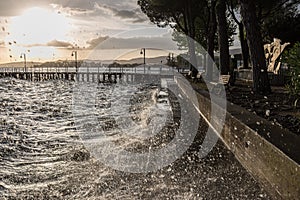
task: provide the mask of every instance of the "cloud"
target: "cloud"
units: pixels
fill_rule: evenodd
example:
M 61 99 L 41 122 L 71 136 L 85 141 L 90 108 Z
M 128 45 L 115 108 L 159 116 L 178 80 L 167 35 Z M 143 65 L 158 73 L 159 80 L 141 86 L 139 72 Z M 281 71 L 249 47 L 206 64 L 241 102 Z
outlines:
M 94 3 L 98 1 L 104 1 L 102 0 L 90 0 L 88 1 L 80 0 L 31 0 L 1 0 L 0 3 L 0 16 L 8 16 L 6 17 L 20 15 L 25 9 L 33 7 L 39 7 L 56 8 L 69 8 L 75 12 L 92 10 L 94 9 Z
M 30 48 L 31 47 L 47 46 L 49 47 L 64 48 L 72 48 L 75 46 L 71 44 L 72 43 L 57 40 L 53 40 L 45 44 L 38 44 L 22 45 L 22 46 Z
M 48 46 L 62 48 L 72 48 L 73 46 L 71 43 L 62 41 L 55 40 L 48 42 L 46 45 Z
M 53 8 L 59 12 L 59 13 L 63 13 L 68 15 L 71 16 L 86 16 L 94 13 L 94 8 L 89 6 L 79 7 L 73 6 L 69 6 L 58 4 L 50 4 L 52 8 Z M 80 6 L 79 4 L 78 6 Z
M 55 4 L 56 4 L 64 8 L 70 8 L 75 10 L 79 9 L 80 10 L 92 10 L 94 7 L 94 2 L 96 1 L 90 1 L 92 0 L 87 1 L 79 0 L 52 0 L 52 3 Z
M 139 17 L 135 11 L 125 10 L 115 10 L 115 16 L 118 16 L 122 18 L 137 18 Z
M 103 42 L 108 39 L 110 38 L 107 36 L 103 36 L 105 37 L 100 36 L 100 37 L 93 39 L 89 41 L 87 41 L 87 43 L 89 46 L 88 48 L 92 49 L 96 47 Z
M 49 1 L 31 0 L 22 1 L 16 0 L 3 0 L 1 1 L 0 2 L 0 16 L 7 16 L 5 17 L 15 16 L 20 14 L 26 9 L 34 6 L 47 7 L 48 7 L 49 3 L 50 0 Z
M 174 41 L 173 42 L 171 37 L 168 37 L 168 35 L 163 35 L 165 36 L 143 37 L 121 38 L 111 37 L 105 36 L 107 37 L 100 37 L 87 42 L 88 45 L 89 43 L 89 49 L 131 49 L 148 48 L 161 49 L 176 50 L 178 49 L 176 44 Z
M 132 20 L 133 23 L 140 23 L 144 22 L 148 20 L 145 16 L 141 11 L 140 9 L 129 9 L 131 10 L 117 9 L 117 8 L 105 5 L 103 5 L 95 4 L 95 7 L 99 10 L 107 14 L 110 14 L 116 17 L 118 17 L 122 19 L 128 19 Z
M 79 0 L 28 0 L 0 0 L 0 16 L 8 16 L 6 17 L 20 15 L 25 9 L 33 7 L 41 7 L 54 8 L 63 11 L 68 11 L 72 15 L 80 15 L 84 14 L 89 15 L 93 15 L 103 14 L 103 9 L 108 10 L 113 13 L 113 15 L 121 18 L 132 19 L 136 18 L 140 20 L 134 20 L 137 21 L 146 21 L 145 17 L 137 7 L 136 0 L 125 0 L 127 1 L 119 0 L 113 0 L 115 1 L 107 0 L 91 0 L 87 1 Z M 102 12 L 99 13 L 99 8 L 102 8 Z
M 91 39 L 100 35 L 107 35 L 111 36 L 124 31 L 154 26 L 153 24 L 150 24 L 148 18 L 142 13 L 135 0 L 113 0 L 115 1 L 107 0 L 91 0 L 87 1 L 81 0 L 28 0 L 24 1 L 16 0 L 0 0 L 0 16 L 8 15 L 11 16 L 20 15 L 26 9 L 32 7 L 43 7 L 64 15 L 69 21 L 72 26 L 69 31 L 67 41 L 75 40 L 71 44 L 77 44 L 81 46 L 89 46 L 91 49 L 99 44 L 103 38 L 98 38 L 91 40 Z M 47 44 L 43 41 L 32 45 L 30 46 L 50 46 L 66 48 L 72 46 L 70 43 L 61 41 L 52 41 Z M 51 38 L 59 40 L 59 37 L 55 37 Z

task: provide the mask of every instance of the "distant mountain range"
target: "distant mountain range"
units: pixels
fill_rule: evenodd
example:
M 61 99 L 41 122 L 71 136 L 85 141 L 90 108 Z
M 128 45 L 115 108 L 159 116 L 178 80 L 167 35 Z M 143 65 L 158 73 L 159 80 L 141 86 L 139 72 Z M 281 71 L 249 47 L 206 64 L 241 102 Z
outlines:
M 161 63 L 166 64 L 167 62 L 167 57 L 165 56 L 158 56 L 160 57 L 146 58 L 146 63 L 149 64 L 157 64 L 163 62 Z M 135 63 L 139 64 L 143 64 L 144 60 L 143 58 L 133 58 L 135 59 L 127 60 L 116 60 L 117 63 L 124 64 L 135 64 Z
M 19 68 L 24 67 L 24 62 L 13 62 L 9 63 L 6 63 L 0 64 L 0 67 L 5 67 L 12 68 L 10 67 Z M 27 62 L 26 65 L 27 67 L 31 67 L 35 65 L 39 65 L 43 63 L 41 62 Z
M 146 63 L 149 64 L 158 64 L 162 62 L 162 64 L 166 64 L 167 62 L 167 57 L 165 56 L 158 56 L 160 57 L 146 58 Z M 120 64 L 143 64 L 144 60 L 143 58 L 133 58 L 135 59 L 125 60 L 116 60 L 113 62 L 116 62 Z M 19 68 L 24 67 L 24 62 L 13 62 L 9 63 L 6 63 L 0 64 L 0 67 L 6 67 L 10 68 L 12 67 Z M 32 67 L 35 65 L 40 65 L 44 63 L 42 62 L 27 62 L 26 65 L 28 67 Z M 99 60 L 84 60 L 87 62 L 93 62 L 110 63 L 113 61 L 106 60 L 101 61 Z M 57 60 L 59 61 L 53 61 L 56 62 L 64 62 L 61 60 Z

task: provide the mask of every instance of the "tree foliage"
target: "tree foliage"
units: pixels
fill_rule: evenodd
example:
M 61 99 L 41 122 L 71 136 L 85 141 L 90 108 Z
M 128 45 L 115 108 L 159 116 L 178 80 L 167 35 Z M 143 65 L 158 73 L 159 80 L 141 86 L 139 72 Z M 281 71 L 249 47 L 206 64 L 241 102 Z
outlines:
M 151 21 L 160 27 L 164 27 L 169 26 L 178 32 L 173 34 L 175 42 L 177 41 L 179 48 L 187 48 L 191 57 L 195 56 L 195 47 L 194 42 L 182 36 L 180 32 L 195 40 L 207 49 L 208 54 L 214 59 L 214 50 L 218 49 L 218 44 L 223 46 L 222 55 L 227 54 L 228 45 L 226 40 L 233 41 L 232 36 L 236 29 L 233 21 L 236 23 L 239 29 L 244 62 L 247 65 L 250 50 L 251 61 L 253 66 L 253 88 L 255 92 L 262 93 L 271 93 L 266 66 L 263 48 L 264 43 L 272 41 L 274 37 L 278 38 L 285 42 L 293 43 L 299 41 L 300 29 L 299 4 L 300 0 L 255 0 L 251 1 L 245 0 L 154 0 L 138 0 L 138 4 Z M 211 76 L 211 67 L 212 63 L 208 59 L 206 71 L 207 77 L 209 80 Z M 225 1 L 228 4 L 227 11 L 220 9 L 220 5 L 224 5 Z M 236 16 L 237 12 L 241 15 L 242 21 Z M 218 35 L 216 30 L 220 30 Z M 223 27 L 227 22 L 226 28 Z
M 298 42 L 294 44 L 294 45 L 289 51 L 285 51 L 283 60 L 287 63 L 291 70 L 290 72 L 291 78 L 291 80 L 287 87 L 291 95 L 294 95 L 299 97 L 300 95 L 300 42 Z
M 141 8 L 143 12 L 147 15 L 151 22 L 155 23 L 157 26 L 162 27 L 170 26 L 175 30 L 179 32 L 183 33 L 188 36 L 186 39 L 188 47 L 190 59 L 190 64 L 196 64 L 195 45 L 194 40 L 196 39 L 196 35 L 201 35 L 196 33 L 196 29 L 199 30 L 199 24 L 197 20 L 201 17 L 200 13 L 201 9 L 205 7 L 202 3 L 207 1 L 189 0 L 180 0 L 176 1 L 170 0 L 138 0 L 138 4 Z M 197 73 L 197 69 L 191 66 L 192 73 Z M 184 44 L 184 41 L 181 43 Z
M 289 42 L 293 44 L 300 40 L 299 36 L 300 32 L 300 21 L 299 8 L 300 0 L 263 0 L 265 1 L 256 0 L 257 10 L 257 15 L 259 19 L 262 32 L 262 36 L 265 43 L 269 43 L 269 42 L 273 41 L 273 38 L 278 38 L 285 42 Z
M 300 40 L 299 36 L 300 34 L 300 23 L 299 6 L 300 0 L 255 0 L 256 10 L 257 17 L 259 21 L 259 25 L 264 43 L 269 43 L 273 41 L 273 38 L 278 38 L 285 42 L 289 42 L 292 44 Z M 244 33 L 244 27 L 241 20 L 239 20 L 237 16 L 239 15 L 240 11 L 240 5 L 238 0 L 228 0 L 228 9 L 233 17 L 238 26 L 240 34 L 240 40 L 242 49 L 244 68 L 248 66 L 249 49 L 246 39 L 247 36 Z

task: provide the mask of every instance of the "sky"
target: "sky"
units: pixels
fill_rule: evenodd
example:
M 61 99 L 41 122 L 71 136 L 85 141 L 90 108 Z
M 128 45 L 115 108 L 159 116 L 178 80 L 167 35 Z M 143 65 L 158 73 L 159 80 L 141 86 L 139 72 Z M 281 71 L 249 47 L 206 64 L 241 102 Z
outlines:
M 171 38 L 172 30 L 167 28 L 163 29 L 149 22 L 147 16 L 143 14 L 137 4 L 137 0 L 0 0 L 0 63 L 11 62 L 21 62 L 24 56 L 21 59 L 20 55 L 26 54 L 27 61 L 35 61 L 68 60 L 75 59 L 71 57 L 72 51 L 77 51 L 79 59 L 91 59 L 104 60 L 115 59 L 119 57 L 127 59 L 133 58 L 136 50 L 136 57 L 139 57 L 141 48 L 147 48 L 147 56 L 152 57 L 161 54 L 167 54 L 167 51 L 176 51 L 176 45 Z M 152 49 L 161 49 L 162 51 Z

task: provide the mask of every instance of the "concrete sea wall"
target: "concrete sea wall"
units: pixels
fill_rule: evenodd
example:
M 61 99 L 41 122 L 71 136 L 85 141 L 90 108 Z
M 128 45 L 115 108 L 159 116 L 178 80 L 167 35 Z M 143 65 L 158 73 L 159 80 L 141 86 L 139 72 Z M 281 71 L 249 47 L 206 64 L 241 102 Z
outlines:
M 228 148 L 232 151 L 243 166 L 253 175 L 255 179 L 262 183 L 265 189 L 276 199 L 298 199 L 300 195 L 300 169 L 299 164 L 295 160 L 299 161 L 299 147 L 295 146 L 299 144 L 299 137 L 287 131 L 273 125 L 266 120 L 259 117 L 236 105 L 228 103 L 226 111 L 226 118 L 224 127 L 220 137 Z M 198 91 L 197 95 L 199 103 L 199 109 L 204 116 L 210 121 L 211 109 L 211 102 L 209 94 L 204 91 Z M 224 109 L 217 105 L 213 105 L 221 110 Z M 266 137 L 272 138 L 268 141 Z M 289 142 L 292 144 L 287 144 Z

